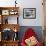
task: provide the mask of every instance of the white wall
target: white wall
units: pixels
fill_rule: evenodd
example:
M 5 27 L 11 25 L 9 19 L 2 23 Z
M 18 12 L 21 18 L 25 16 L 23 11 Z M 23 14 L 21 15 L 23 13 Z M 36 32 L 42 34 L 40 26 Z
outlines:
M 42 0 L 17 0 L 18 4 L 19 8 L 20 6 L 19 13 L 20 17 L 19 20 L 19 24 L 22 26 L 43 26 L 43 11 Z M 23 19 L 23 8 L 36 8 L 36 19 Z M 5 6 L 15 6 L 15 5 L 14 1 L 16 0 L 8 0 L 10 1 L 6 0 L 0 0 L 0 6 L 4 7 Z
M 20 22 L 22 26 L 26 26 L 24 25 L 29 26 L 42 26 L 43 24 L 43 11 L 42 0 L 25 0 L 22 2 L 21 0 L 21 6 L 20 11 L 21 9 L 20 16 Z M 23 19 L 23 8 L 36 8 L 36 19 Z

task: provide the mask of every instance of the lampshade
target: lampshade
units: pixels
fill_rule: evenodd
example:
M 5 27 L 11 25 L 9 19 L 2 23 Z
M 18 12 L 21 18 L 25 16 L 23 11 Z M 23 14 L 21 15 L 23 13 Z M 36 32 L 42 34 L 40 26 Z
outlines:
M 15 0 L 15 8 L 17 3 L 16 1 L 18 0 Z
M 14 32 L 17 32 L 17 29 L 15 27 Z

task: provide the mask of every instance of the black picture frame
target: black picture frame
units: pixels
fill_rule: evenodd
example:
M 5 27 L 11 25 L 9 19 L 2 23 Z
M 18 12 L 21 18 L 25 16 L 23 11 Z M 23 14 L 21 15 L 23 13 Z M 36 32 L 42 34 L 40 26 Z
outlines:
M 36 8 L 23 8 L 23 18 L 26 19 L 36 19 Z

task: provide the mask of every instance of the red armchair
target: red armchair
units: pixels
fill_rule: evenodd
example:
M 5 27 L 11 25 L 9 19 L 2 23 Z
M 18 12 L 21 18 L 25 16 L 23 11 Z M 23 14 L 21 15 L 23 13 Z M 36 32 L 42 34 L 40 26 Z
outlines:
M 36 38 L 37 37 L 36 33 L 32 30 L 32 28 L 27 29 L 27 31 L 25 33 L 24 37 L 22 38 L 22 41 L 21 44 L 22 46 L 41 46 L 40 42 L 38 41 L 38 39 Z M 29 42 L 31 40 L 32 41 L 32 44 L 33 44 L 34 42 L 36 43 L 34 45 L 31 45 L 31 42 Z M 27 45 L 29 43 L 30 45 Z M 32 41 L 34 39 L 34 41 Z M 29 40 L 29 39 L 31 39 Z

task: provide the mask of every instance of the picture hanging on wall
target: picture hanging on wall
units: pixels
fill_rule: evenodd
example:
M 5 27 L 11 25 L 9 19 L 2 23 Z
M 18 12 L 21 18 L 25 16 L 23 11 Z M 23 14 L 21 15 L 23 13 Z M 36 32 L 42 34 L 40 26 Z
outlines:
M 23 8 L 23 18 L 26 19 L 36 19 L 36 8 Z

